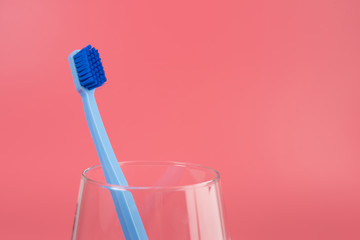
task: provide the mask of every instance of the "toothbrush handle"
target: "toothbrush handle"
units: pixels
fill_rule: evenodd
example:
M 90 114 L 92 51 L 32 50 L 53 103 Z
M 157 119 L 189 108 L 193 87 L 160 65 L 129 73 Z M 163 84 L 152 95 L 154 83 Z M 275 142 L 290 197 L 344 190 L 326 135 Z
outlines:
M 87 122 L 102 166 L 107 183 L 117 185 L 127 186 L 128 184 L 117 160 L 106 132 L 95 100 L 94 91 L 91 91 L 81 94 L 83 102 Z M 121 226 L 126 240 L 148 240 L 146 233 L 133 197 L 130 191 L 110 190 Z
M 122 185 L 127 186 L 128 184 L 122 172 L 118 163 L 110 142 L 104 127 L 100 114 L 96 103 L 94 94 L 94 90 L 81 95 L 82 97 L 87 122 L 100 160 L 101 164 L 103 168 L 106 179 L 108 184 Z

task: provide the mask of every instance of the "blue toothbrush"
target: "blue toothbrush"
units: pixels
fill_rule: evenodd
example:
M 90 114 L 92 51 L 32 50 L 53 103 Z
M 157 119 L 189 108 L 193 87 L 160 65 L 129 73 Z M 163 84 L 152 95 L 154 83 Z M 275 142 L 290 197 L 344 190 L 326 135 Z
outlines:
M 107 183 L 116 185 L 129 186 L 117 160 L 106 132 L 95 100 L 94 93 L 95 89 L 101 86 L 106 82 L 106 78 L 98 51 L 98 50 L 89 45 L 81 50 L 74 50 L 69 56 L 69 61 L 76 90 L 80 93 L 83 102 L 86 118 L 104 173 Z M 134 200 L 132 194 L 127 191 L 111 191 L 110 189 L 118 217 L 126 240 L 148 240 L 146 233 Z

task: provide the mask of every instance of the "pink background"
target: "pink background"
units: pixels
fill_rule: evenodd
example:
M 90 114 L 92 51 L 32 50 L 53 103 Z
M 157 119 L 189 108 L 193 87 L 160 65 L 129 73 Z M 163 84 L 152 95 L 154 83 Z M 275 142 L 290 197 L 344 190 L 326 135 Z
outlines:
M 96 94 L 102 116 L 119 160 L 170 160 L 200 163 L 217 169 L 221 172 L 229 227 L 233 240 L 298 240 L 360 239 L 360 67 L 360 0 L 331 1 L 327 0 L 283 1 L 208 1 L 203 0 L 165 1 L 95 1 L 1 0 L 0 5 L 1 54 L 0 63 L 0 77 L 2 84 L 0 98 L 1 119 L 0 218 L 0 239 L 70 239 L 81 170 L 99 162 L 85 120 L 80 98 L 74 87 L 67 59 L 69 53 L 90 43 L 100 49 L 108 81 Z

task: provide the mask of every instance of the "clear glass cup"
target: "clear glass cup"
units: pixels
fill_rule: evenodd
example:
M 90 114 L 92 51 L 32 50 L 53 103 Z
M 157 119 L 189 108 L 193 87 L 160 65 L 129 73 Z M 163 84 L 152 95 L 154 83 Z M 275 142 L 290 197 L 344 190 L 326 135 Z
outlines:
M 100 165 L 86 169 L 82 174 L 74 226 L 72 240 L 125 240 L 112 199 L 111 191 L 128 191 L 133 195 L 149 240 L 229 240 L 230 237 L 225 227 L 219 174 L 216 170 L 196 164 L 169 162 L 123 162 L 119 163 L 130 186 L 107 185 Z

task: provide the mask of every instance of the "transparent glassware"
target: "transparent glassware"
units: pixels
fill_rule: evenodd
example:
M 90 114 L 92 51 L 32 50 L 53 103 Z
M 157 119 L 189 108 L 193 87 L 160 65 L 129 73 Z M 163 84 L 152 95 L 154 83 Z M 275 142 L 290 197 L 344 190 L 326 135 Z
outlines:
M 225 226 L 219 173 L 215 170 L 204 166 L 186 163 L 168 162 L 136 162 L 120 162 L 121 167 L 127 179 L 129 186 L 110 185 L 105 183 L 105 179 L 100 165 L 86 169 L 82 175 L 72 237 L 72 240 L 125 240 L 115 209 L 110 191 L 128 191 L 133 195 L 149 240 L 229 240 L 230 238 Z

